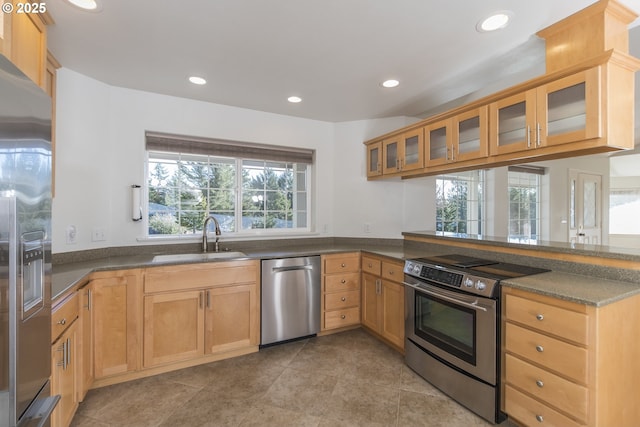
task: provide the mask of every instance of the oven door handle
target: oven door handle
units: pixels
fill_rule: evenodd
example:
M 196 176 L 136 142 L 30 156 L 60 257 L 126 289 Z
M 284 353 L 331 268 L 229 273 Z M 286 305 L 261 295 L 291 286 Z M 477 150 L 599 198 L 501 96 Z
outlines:
M 471 303 L 464 302 L 454 298 L 443 295 L 441 293 L 430 291 L 413 284 L 408 283 L 403 281 L 403 284 L 412 288 L 416 290 L 445 300 L 477 310 L 487 311 L 487 309 L 483 307 L 477 305 L 478 301 L 477 300 Z

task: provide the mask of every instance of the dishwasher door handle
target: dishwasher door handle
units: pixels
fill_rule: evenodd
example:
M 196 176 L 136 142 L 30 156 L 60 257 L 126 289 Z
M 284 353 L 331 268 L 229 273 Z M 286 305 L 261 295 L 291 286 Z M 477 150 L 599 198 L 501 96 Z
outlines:
M 273 273 L 277 273 L 291 271 L 307 270 L 311 270 L 313 269 L 313 265 L 299 265 L 295 266 L 274 267 L 273 266 L 272 271 Z

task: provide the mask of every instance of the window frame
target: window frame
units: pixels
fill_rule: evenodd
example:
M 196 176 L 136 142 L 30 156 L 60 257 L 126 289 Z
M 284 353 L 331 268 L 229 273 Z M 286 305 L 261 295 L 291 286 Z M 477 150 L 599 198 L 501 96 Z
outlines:
M 439 232 L 468 235 L 482 235 L 486 227 L 486 177 L 483 170 L 473 170 L 471 171 L 440 175 L 436 176 L 435 185 L 435 194 L 436 198 L 435 203 L 436 214 L 435 215 L 436 231 Z M 438 212 L 440 208 L 439 191 L 439 181 L 464 181 L 469 187 L 470 193 L 474 194 L 472 199 L 468 198 L 464 201 L 467 214 L 467 218 L 463 219 L 456 217 L 455 223 L 459 224 L 462 222 L 466 222 L 466 230 L 462 233 L 457 226 L 455 231 L 449 231 L 445 230 L 444 221 L 439 217 Z M 438 223 L 442 223 L 442 230 L 438 229 Z
M 542 181 L 541 177 L 545 172 L 544 168 L 526 167 L 509 167 L 507 174 L 507 188 L 508 208 L 507 225 L 507 241 L 514 243 L 521 243 L 534 244 L 542 240 L 542 223 L 541 219 L 542 211 Z M 524 219 L 520 216 L 516 219 L 512 219 L 512 203 L 511 190 L 514 188 L 535 188 L 536 201 L 535 202 L 535 219 L 532 220 L 535 223 L 536 233 L 530 233 L 528 238 L 522 237 L 525 235 L 517 234 L 512 234 L 511 227 L 513 221 L 517 221 L 521 223 L 524 221 L 531 223 L 531 217 Z M 525 177 L 529 181 L 528 185 L 512 185 L 512 179 L 517 178 L 520 183 Z M 532 179 L 535 179 L 535 185 L 530 185 Z M 515 177 L 511 174 L 519 174 L 519 177 Z M 520 208 L 517 212 L 523 212 Z
M 314 191 L 313 178 L 315 158 L 315 152 L 311 150 L 255 144 L 249 144 L 245 147 L 242 143 L 231 142 L 232 147 L 236 152 L 241 154 L 244 148 L 249 147 L 251 157 L 237 156 L 232 157 L 209 154 L 201 154 L 190 152 L 184 153 L 178 150 L 165 150 L 146 147 L 144 171 L 145 175 L 143 190 L 143 222 L 145 229 L 145 238 L 151 240 L 169 239 L 174 240 L 191 240 L 202 237 L 202 228 L 196 229 L 191 233 L 167 234 L 151 234 L 149 227 L 150 176 L 155 153 L 159 161 L 163 153 L 174 157 L 179 160 L 183 156 L 203 159 L 207 165 L 213 164 L 212 160 L 219 159 L 233 164 L 235 169 L 235 181 L 233 185 L 234 199 L 233 225 L 234 231 L 223 231 L 223 235 L 230 237 L 236 237 L 279 236 L 307 234 L 312 233 L 314 229 L 313 219 L 315 216 L 313 212 L 314 207 L 313 203 Z M 285 210 L 281 213 L 286 218 L 291 215 L 292 224 L 296 225 L 298 220 L 302 218 L 306 225 L 301 227 L 243 228 L 243 215 L 247 213 L 243 205 L 243 195 L 246 190 L 243 186 L 243 168 L 246 163 L 262 163 L 265 171 L 271 165 L 279 163 L 294 174 L 293 185 L 302 175 L 305 180 L 302 191 L 299 187 L 291 187 L 291 210 Z M 274 152 L 276 157 L 283 153 L 290 156 L 283 160 L 273 159 Z M 304 203 L 306 209 L 296 210 L 295 203 Z M 269 158 L 256 158 L 261 152 L 261 148 Z M 279 211 L 275 210 L 269 211 L 265 204 L 265 215 L 270 211 L 278 216 Z M 298 158 L 303 158 L 301 162 L 294 162 Z M 211 189 L 207 187 L 207 199 Z M 216 211 L 207 207 L 209 213 Z M 197 142 L 202 142 L 202 138 L 198 138 Z M 223 140 L 223 145 L 230 142 Z

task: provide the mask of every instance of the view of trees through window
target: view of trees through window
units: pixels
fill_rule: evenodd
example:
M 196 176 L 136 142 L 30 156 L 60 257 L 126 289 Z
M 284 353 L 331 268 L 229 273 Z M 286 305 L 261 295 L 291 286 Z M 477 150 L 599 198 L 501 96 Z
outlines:
M 308 165 L 291 163 L 219 158 L 203 155 L 149 152 L 148 169 L 148 234 L 170 235 L 202 233 L 203 222 L 209 214 L 215 216 L 224 232 L 238 232 L 243 230 L 258 229 L 308 228 L 307 187 Z
M 508 237 L 509 241 L 520 242 L 534 242 L 539 239 L 540 221 L 540 176 L 534 173 L 509 171 L 508 176 L 509 210 L 509 228 Z
M 436 230 L 439 231 L 468 234 L 482 234 L 484 217 L 483 212 L 483 186 L 484 176 L 483 171 L 472 171 L 455 175 L 445 175 L 437 177 L 436 182 Z

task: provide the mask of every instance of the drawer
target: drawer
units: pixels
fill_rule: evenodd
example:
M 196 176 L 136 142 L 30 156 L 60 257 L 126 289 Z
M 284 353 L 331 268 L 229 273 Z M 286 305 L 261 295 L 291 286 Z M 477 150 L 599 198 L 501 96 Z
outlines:
M 382 276 L 383 278 L 397 282 L 402 282 L 404 273 L 403 274 L 404 264 L 400 264 L 384 261 L 382 263 Z
M 517 421 L 527 426 L 566 427 L 579 427 L 584 425 L 572 419 L 567 417 L 536 400 L 516 390 L 508 385 L 506 385 L 504 399 L 505 405 L 505 412 Z
M 75 292 L 53 308 L 51 318 L 51 343 L 55 342 L 64 331 L 79 315 L 79 301 L 78 292 Z
M 177 265 L 161 267 L 146 268 L 144 282 L 144 293 L 207 288 L 247 283 L 256 283 L 259 279 L 259 266 L 258 261 L 225 261 L 219 262 Z
M 535 397 L 537 399 L 545 402 L 567 413 L 571 414 L 585 423 L 587 419 L 588 393 L 587 388 L 562 378 L 528 363 L 509 354 L 505 355 L 505 382 L 511 384 Z
M 587 384 L 588 360 L 588 353 L 586 349 L 559 340 L 512 324 L 507 321 L 505 331 L 505 348 L 507 352 L 514 353 L 537 364 L 580 382 L 583 384 Z
M 352 290 L 350 291 L 341 292 L 333 293 L 329 293 L 325 294 L 325 304 L 324 306 L 325 310 L 333 310 L 346 308 L 351 307 L 358 307 L 360 304 L 360 290 Z
M 341 255 L 325 256 L 324 265 L 324 274 L 330 274 L 344 272 L 359 272 L 360 264 L 360 254 L 339 254 Z
M 331 329 L 349 326 L 356 325 L 360 323 L 360 307 L 355 307 L 353 308 L 333 311 L 329 311 L 324 313 L 324 329 Z
M 508 320 L 520 323 L 550 334 L 552 334 L 584 345 L 588 345 L 588 316 L 585 314 L 550 305 L 533 300 L 526 299 L 511 295 L 507 295 L 505 300 L 506 316 Z
M 324 288 L 325 292 L 333 292 L 351 290 L 355 290 L 360 289 L 360 273 L 345 273 L 347 274 L 325 275 L 324 278 Z
M 362 256 L 362 271 L 373 274 L 373 275 L 380 276 L 381 272 L 381 261 L 378 259 L 366 256 Z

